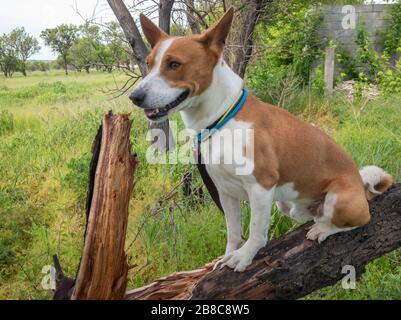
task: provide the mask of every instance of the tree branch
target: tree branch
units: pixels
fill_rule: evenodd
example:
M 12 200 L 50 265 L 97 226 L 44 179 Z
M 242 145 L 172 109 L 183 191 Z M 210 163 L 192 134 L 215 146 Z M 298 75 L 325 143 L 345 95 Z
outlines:
M 227 267 L 222 269 L 212 270 L 214 263 L 210 263 L 198 270 L 176 273 L 170 276 L 162 278 L 147 286 L 130 291 L 126 294 L 126 299 L 296 299 L 304 296 L 318 289 L 334 284 L 345 276 L 342 272 L 342 268 L 347 265 L 354 267 L 358 277 L 364 272 L 366 264 L 381 256 L 394 250 L 401 246 L 401 184 L 397 184 L 385 193 L 370 202 L 370 210 L 372 214 L 372 220 L 368 225 L 351 231 L 334 235 L 330 237 L 321 244 L 305 239 L 310 223 L 304 225 L 292 232 L 277 239 L 272 240 L 258 253 L 253 262 L 243 273 L 236 273 Z
M 128 207 L 133 187 L 133 176 L 137 163 L 135 157 L 131 155 L 130 131 L 131 122 L 126 115 L 120 115 L 114 116 L 110 114 L 103 119 L 101 140 L 97 135 L 94 145 L 94 155 L 90 172 L 90 182 L 93 178 L 95 183 L 90 183 L 88 198 L 88 204 L 87 209 L 89 213 L 85 235 L 85 242 L 84 249 L 71 299 L 92 299 L 123 299 L 126 289 L 128 268 L 126 255 L 124 249 L 128 218 Z M 96 157 L 100 146 L 98 160 Z M 93 176 L 94 170 L 95 167 L 97 173 Z

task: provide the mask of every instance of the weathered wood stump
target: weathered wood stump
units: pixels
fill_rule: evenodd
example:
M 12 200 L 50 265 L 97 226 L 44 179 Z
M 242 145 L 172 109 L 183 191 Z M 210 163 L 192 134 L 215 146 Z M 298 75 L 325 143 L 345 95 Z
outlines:
M 131 123 L 127 115 L 116 115 L 108 114 L 104 119 L 101 127 L 92 147 L 93 158 L 91 163 L 87 207 L 87 222 L 85 234 L 85 242 L 82 257 L 75 282 L 70 280 L 66 282 L 64 278 L 58 280 L 60 284 L 54 298 L 89 299 L 122 299 L 126 293 L 128 268 L 126 255 L 124 250 L 128 218 L 128 207 L 133 187 L 134 173 L 137 163 L 135 157 L 131 155 L 130 131 Z M 66 283 L 74 286 L 66 289 Z M 57 269 L 62 269 L 59 265 Z M 60 285 L 64 282 L 64 287 Z
M 128 266 L 126 254 L 124 250 L 128 217 L 128 207 L 133 187 L 134 172 L 137 163 L 131 152 L 130 134 L 131 122 L 126 115 L 108 115 L 103 119 L 101 144 L 94 185 L 85 240 L 85 245 L 73 293 L 71 299 L 122 299 L 126 291 Z

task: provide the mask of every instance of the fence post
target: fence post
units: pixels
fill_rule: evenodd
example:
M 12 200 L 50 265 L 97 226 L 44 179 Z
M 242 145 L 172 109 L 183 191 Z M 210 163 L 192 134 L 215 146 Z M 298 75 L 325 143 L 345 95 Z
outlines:
M 325 53 L 325 59 L 324 72 L 325 90 L 325 94 L 329 96 L 333 95 L 334 87 L 334 76 L 335 54 L 335 48 L 333 47 L 327 47 Z

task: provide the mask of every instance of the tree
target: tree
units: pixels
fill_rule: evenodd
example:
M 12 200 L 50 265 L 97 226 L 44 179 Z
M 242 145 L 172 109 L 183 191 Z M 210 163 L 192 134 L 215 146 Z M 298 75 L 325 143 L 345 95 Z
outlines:
M 90 39 L 88 38 L 83 38 L 76 40 L 69 50 L 68 52 L 67 61 L 70 62 L 80 72 L 83 68 L 88 74 L 91 66 L 91 62 L 95 61 L 94 57 L 95 53 Z
M 3 36 L 0 36 L 0 68 L 3 73 L 4 73 L 5 77 L 11 77 L 17 69 L 18 68 L 19 60 L 18 61 L 17 53 L 14 48 L 10 39 L 9 35 L 4 34 Z
M 26 32 L 24 27 L 20 27 L 22 28 L 17 28 L 11 31 L 9 35 L 10 44 L 13 48 L 19 61 L 19 69 L 25 77 L 26 75 L 26 70 L 27 60 L 33 55 L 38 52 L 39 52 L 40 48 L 38 40 Z
M 225 7 L 232 5 L 240 9 L 236 16 L 235 22 L 230 32 L 225 58 L 235 72 L 242 77 L 244 77 L 247 66 L 252 56 L 254 44 L 253 45 L 254 30 L 258 22 L 262 12 L 263 1 L 259 0 L 233 0 L 235 1 L 228 0 L 224 0 Z
M 95 67 L 99 70 L 110 72 L 115 68 L 119 68 L 123 65 L 129 67 L 129 47 L 123 40 L 122 30 L 117 22 L 106 23 L 103 29 L 96 25 L 87 24 L 80 26 L 80 36 L 69 49 L 67 59 L 78 71 L 85 69 L 88 73 L 91 66 Z
M 89 73 L 90 66 L 97 62 L 96 52 L 101 44 L 100 31 L 98 26 L 87 25 L 79 26 L 80 37 L 76 39 L 68 51 L 67 60 L 70 63 L 79 71 L 85 69 Z
M 119 68 L 122 66 L 126 66 L 127 69 L 130 69 L 130 59 L 132 52 L 127 42 L 124 37 L 124 34 L 118 22 L 114 22 L 105 23 L 105 28 L 102 33 L 103 40 L 109 47 L 112 58 L 113 63 Z
M 63 24 L 55 28 L 49 29 L 42 31 L 41 36 L 44 40 L 46 45 L 52 48 L 52 50 L 60 55 L 64 63 L 65 74 L 68 75 L 68 67 L 67 69 L 68 61 L 68 54 L 69 50 L 72 46 L 78 37 L 78 28 L 73 25 L 69 25 Z

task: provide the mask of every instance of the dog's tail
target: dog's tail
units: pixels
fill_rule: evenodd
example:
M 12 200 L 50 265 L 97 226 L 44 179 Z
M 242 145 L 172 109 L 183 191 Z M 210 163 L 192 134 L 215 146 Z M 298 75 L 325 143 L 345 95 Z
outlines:
M 363 181 L 365 188 L 366 196 L 368 200 L 370 200 L 386 191 L 393 183 L 393 177 L 384 170 L 376 166 L 366 166 L 359 171 Z

